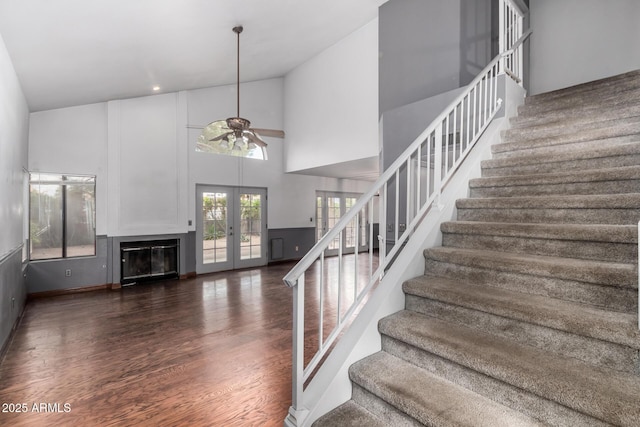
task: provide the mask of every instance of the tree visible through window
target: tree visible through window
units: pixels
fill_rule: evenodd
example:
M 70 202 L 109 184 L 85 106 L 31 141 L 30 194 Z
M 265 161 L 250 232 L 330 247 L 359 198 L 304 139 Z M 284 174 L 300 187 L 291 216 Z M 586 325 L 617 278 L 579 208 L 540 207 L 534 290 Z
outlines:
M 30 199 L 30 260 L 89 256 L 95 255 L 95 176 L 75 176 L 67 175 L 31 173 L 29 185 Z

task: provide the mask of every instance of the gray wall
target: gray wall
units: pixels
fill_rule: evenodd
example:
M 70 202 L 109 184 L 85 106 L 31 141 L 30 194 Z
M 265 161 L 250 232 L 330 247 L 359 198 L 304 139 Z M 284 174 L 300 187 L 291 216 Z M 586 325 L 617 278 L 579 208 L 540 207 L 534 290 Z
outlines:
M 464 86 L 476 76 L 497 53 L 497 0 L 451 0 L 447 1 L 423 0 L 390 0 L 379 8 L 379 46 L 380 52 L 379 75 L 379 110 L 381 114 L 387 111 Z
M 413 0 L 390 0 L 379 8 L 379 46 L 380 52 L 379 75 L 379 110 L 380 114 L 392 109 L 454 89 L 459 87 L 460 71 L 460 0 L 435 1 Z
M 4 349 L 13 328 L 25 305 L 27 293 L 22 274 L 22 248 L 20 248 L 7 255 L 4 259 L 0 259 L 0 350 Z
M 22 250 L 25 243 L 25 227 L 24 214 L 27 207 L 25 203 L 25 183 L 28 155 L 29 109 L 18 79 L 1 35 L 0 36 L 0 348 L 4 348 L 11 331 L 24 306 L 26 291 L 22 275 Z
M 299 228 L 268 229 L 268 245 L 269 262 L 277 262 L 289 260 L 297 260 L 301 258 L 312 248 L 315 243 L 315 227 L 303 227 Z M 272 239 L 283 239 L 283 253 L 281 258 L 274 258 L 271 249 L 271 243 Z
M 49 291 L 110 284 L 108 275 L 109 257 L 107 236 L 96 236 L 96 256 L 62 259 L 35 261 L 30 262 L 26 271 L 26 281 L 29 293 L 36 293 Z M 71 276 L 67 277 L 65 274 L 66 270 L 71 270 Z

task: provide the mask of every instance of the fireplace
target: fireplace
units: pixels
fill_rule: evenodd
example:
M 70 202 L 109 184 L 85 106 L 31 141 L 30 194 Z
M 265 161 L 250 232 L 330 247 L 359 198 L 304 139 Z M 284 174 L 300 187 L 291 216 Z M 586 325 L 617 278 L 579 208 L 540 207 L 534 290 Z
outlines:
M 121 257 L 121 285 L 130 285 L 138 282 L 179 277 L 178 259 L 179 255 L 179 240 L 175 239 L 159 240 L 148 241 L 126 242 L 121 243 L 120 247 Z

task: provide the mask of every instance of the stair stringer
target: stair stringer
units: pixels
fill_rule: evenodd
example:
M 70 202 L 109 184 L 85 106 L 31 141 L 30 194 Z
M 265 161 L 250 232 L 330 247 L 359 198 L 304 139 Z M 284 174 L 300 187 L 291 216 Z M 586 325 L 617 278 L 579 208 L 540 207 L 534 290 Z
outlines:
M 518 106 L 524 104 L 525 90 L 510 79 L 505 79 L 507 86 L 504 93 L 503 106 L 505 113 L 503 117 L 494 119 L 465 160 L 442 191 L 440 208 L 431 209 L 399 255 L 350 327 L 346 331 L 307 387 L 304 394 L 304 406 L 310 411 L 299 426 L 309 426 L 321 416 L 351 399 L 352 387 L 348 372 L 349 367 L 358 360 L 381 350 L 381 336 L 378 329 L 379 320 L 405 308 L 405 295 L 401 287 L 405 281 L 424 273 L 423 249 L 441 246 L 442 240 L 441 223 L 455 219 L 457 215 L 455 204 L 457 199 L 468 197 L 469 190 L 468 181 L 481 176 L 481 161 L 491 159 L 491 145 L 501 142 L 501 131 L 509 129 L 509 118 L 516 114 Z

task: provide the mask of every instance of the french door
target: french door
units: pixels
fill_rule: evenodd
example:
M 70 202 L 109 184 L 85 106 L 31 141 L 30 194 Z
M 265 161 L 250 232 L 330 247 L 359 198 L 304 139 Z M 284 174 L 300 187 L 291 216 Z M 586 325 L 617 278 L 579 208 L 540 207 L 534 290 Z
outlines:
M 244 188 L 198 185 L 197 187 L 196 268 L 198 274 L 264 265 L 267 263 L 266 242 L 267 234 L 266 207 L 266 189 L 256 188 Z
M 320 240 L 324 234 L 336 225 L 340 219 L 356 202 L 360 195 L 347 193 L 330 192 L 316 191 L 316 241 Z M 365 208 L 358 216 L 357 225 L 355 219 L 350 222 L 343 233 L 332 241 L 326 253 L 328 255 L 333 255 L 338 254 L 341 239 L 343 253 L 354 253 L 357 240 L 358 250 L 367 250 L 368 246 L 367 219 L 368 217 Z

